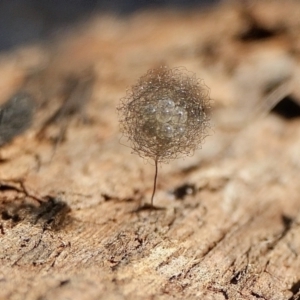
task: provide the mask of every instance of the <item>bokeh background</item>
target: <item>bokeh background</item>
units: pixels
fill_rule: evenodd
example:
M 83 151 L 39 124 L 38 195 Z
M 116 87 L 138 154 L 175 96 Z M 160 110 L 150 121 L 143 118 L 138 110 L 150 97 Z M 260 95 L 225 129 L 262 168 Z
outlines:
M 186 9 L 194 7 L 203 8 L 217 3 L 220 0 L 125 0 L 69 0 L 65 1 L 53 0 L 2 0 L 0 3 L 0 51 L 12 48 L 18 45 L 46 38 L 73 25 L 75 23 L 87 19 L 96 13 L 111 12 L 123 15 L 129 14 L 141 9 L 154 8 L 168 8 Z

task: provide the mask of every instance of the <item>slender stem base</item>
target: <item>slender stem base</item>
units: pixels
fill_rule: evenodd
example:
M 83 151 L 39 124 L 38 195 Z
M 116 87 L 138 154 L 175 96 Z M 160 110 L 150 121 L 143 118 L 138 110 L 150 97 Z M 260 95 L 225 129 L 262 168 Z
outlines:
M 156 190 L 156 186 L 158 171 L 158 161 L 156 158 L 155 163 L 155 172 L 154 179 L 153 190 L 151 198 L 151 206 L 153 206 L 153 201 Z

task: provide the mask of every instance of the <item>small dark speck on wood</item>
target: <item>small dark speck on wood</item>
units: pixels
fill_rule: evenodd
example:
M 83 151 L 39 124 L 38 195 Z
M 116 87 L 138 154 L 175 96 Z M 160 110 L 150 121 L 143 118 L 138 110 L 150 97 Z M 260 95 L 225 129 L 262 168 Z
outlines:
M 188 184 L 186 183 L 176 188 L 172 191 L 172 193 L 176 199 L 181 200 L 182 200 L 188 195 L 194 195 L 195 193 L 195 186 L 192 184 Z

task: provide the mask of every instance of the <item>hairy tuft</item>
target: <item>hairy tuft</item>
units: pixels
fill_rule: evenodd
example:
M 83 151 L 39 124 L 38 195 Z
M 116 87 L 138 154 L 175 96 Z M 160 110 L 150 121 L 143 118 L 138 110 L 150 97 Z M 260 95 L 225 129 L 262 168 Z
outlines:
M 175 68 L 173 69 L 164 66 L 148 71 L 146 75 L 142 76 L 138 81 L 128 92 L 126 97 L 122 99 L 117 109 L 119 116 L 121 131 L 129 140 L 135 153 L 144 158 L 150 158 L 158 162 L 167 162 L 173 159 L 193 154 L 196 149 L 200 147 L 204 139 L 207 135 L 209 124 L 210 103 L 209 90 L 202 81 L 198 80 L 195 75 L 188 72 L 183 68 Z

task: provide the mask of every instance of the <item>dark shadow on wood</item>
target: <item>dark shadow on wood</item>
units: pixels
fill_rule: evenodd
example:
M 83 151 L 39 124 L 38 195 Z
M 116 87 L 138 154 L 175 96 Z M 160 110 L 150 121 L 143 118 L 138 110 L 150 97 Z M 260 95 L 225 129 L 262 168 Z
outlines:
M 143 211 L 159 211 L 166 210 L 166 208 L 165 207 L 161 207 L 153 205 L 147 203 L 143 205 L 138 207 L 138 208 L 130 212 L 133 213 L 137 213 Z
M 10 222 L 12 228 L 16 225 L 21 222 L 28 222 L 34 225 L 39 225 L 45 229 L 54 230 L 59 230 L 63 228 L 69 222 L 65 222 L 71 220 L 69 214 L 71 210 L 67 203 L 59 199 L 49 196 L 45 196 L 45 201 L 41 202 L 28 202 L 27 198 L 23 196 L 21 197 L 17 197 L 11 201 L 4 201 L 0 202 L 0 217 L 4 223 L 6 222 Z
M 294 119 L 300 117 L 300 105 L 298 105 L 296 101 L 290 96 L 288 96 L 283 99 L 270 111 L 288 120 L 290 119 Z

